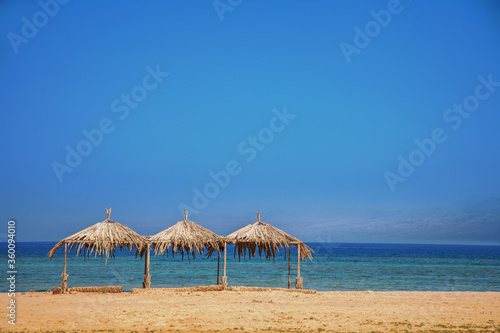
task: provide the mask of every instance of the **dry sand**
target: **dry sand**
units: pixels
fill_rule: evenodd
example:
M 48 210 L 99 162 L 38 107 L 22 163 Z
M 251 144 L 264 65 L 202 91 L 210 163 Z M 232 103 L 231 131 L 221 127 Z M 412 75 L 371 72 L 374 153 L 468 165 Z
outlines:
M 256 291 L 174 291 L 154 290 L 150 292 L 126 292 L 117 294 L 83 293 L 56 295 L 49 293 L 16 293 L 17 309 L 17 322 L 15 326 L 8 324 L 4 305 L 0 331 L 104 331 L 171 331 L 192 332 L 207 331 L 238 332 L 327 332 L 348 331 L 359 332 L 382 331 L 493 331 L 500 332 L 500 292 L 339 292 L 320 292 L 310 294 L 280 290 Z M 8 294 L 0 294 L 1 304 L 8 304 Z

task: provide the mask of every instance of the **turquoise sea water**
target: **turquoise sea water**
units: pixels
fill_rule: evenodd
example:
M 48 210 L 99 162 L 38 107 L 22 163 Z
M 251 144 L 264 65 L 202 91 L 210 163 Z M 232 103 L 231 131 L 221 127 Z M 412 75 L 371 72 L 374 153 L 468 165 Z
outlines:
M 500 246 L 419 245 L 371 244 L 332 244 L 308 243 L 314 251 L 313 260 L 301 261 L 301 275 L 304 279 L 304 288 L 322 291 L 343 290 L 367 290 L 470 291 L 500 291 Z M 142 287 L 144 261 L 127 251 L 115 253 L 117 257 L 108 259 L 106 267 L 102 258 L 92 256 L 88 259 L 82 256 L 76 257 L 74 250 L 68 254 L 67 268 L 69 287 L 86 286 L 121 285 L 126 290 Z M 16 252 L 16 291 L 47 290 L 60 285 L 63 266 L 63 253 L 60 249 L 51 261 L 46 255 L 56 243 L 17 243 Z M 217 253 L 209 260 L 203 255 L 189 261 L 186 256 L 182 262 L 181 257 L 151 256 L 151 266 L 150 270 L 152 287 L 174 287 L 208 285 L 216 285 L 217 265 Z M 228 247 L 227 277 L 229 285 L 275 287 L 287 287 L 288 260 L 284 261 L 284 250 L 278 253 L 275 262 L 257 258 L 238 261 L 233 255 L 233 247 Z M 292 247 L 292 259 L 291 278 L 293 287 L 296 275 L 297 259 L 296 249 Z M 7 243 L 1 243 L 1 259 L 5 264 L 4 274 L 7 278 Z M 7 291 L 7 279 L 2 279 L 2 293 Z M 222 256 L 220 267 L 222 276 Z

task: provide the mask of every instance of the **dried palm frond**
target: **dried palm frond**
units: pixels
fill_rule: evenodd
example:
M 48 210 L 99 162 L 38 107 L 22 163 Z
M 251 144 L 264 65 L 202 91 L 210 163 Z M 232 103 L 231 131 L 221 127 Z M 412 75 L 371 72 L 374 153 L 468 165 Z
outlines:
M 196 253 L 202 254 L 206 248 L 207 252 L 207 256 L 210 257 L 212 253 L 222 248 L 223 238 L 209 230 L 199 225 L 192 221 L 187 220 L 187 211 L 184 211 L 184 220 L 178 222 L 174 225 L 162 231 L 155 235 L 148 237 L 148 241 L 153 247 L 155 255 L 168 253 L 170 248 L 173 257 L 179 251 L 183 259 L 184 256 L 185 251 L 189 257 L 190 253 L 195 260 Z
M 76 253 L 77 257 L 82 251 L 86 255 L 92 255 L 104 257 L 107 260 L 109 256 L 114 256 L 114 252 L 118 247 L 120 250 L 127 249 L 130 251 L 136 250 L 140 254 L 146 250 L 146 238 L 138 234 L 126 226 L 114 221 L 110 220 L 110 215 L 111 209 L 106 209 L 107 215 L 107 219 L 101 222 L 95 224 L 83 230 L 65 238 L 55 245 L 48 254 L 51 259 L 56 251 L 65 244 L 69 245 L 68 251 L 70 251 L 77 245 Z
M 286 260 L 287 250 L 291 245 L 295 245 L 300 248 L 301 259 L 303 260 L 307 258 L 312 259 L 312 249 L 298 239 L 271 225 L 267 223 L 260 221 L 260 213 L 257 213 L 258 221 L 234 232 L 225 237 L 226 241 L 230 243 L 235 243 L 235 257 L 237 252 L 240 259 L 242 254 L 245 258 L 247 250 L 248 252 L 249 258 L 255 257 L 257 248 L 259 256 L 261 256 L 264 251 L 266 259 L 274 258 L 281 245 L 285 250 L 285 258 Z

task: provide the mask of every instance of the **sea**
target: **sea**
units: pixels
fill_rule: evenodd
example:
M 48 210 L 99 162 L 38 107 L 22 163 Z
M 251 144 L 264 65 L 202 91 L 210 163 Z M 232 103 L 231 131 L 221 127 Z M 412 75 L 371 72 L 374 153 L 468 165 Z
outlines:
M 303 260 L 300 264 L 300 275 L 303 279 L 303 288 L 324 291 L 500 291 L 500 246 L 444 245 L 371 244 L 307 243 L 314 251 L 312 260 Z M 81 255 L 77 257 L 74 250 L 68 253 L 67 263 L 68 287 L 97 286 L 121 286 L 126 290 L 142 287 L 144 268 L 144 258 L 136 257 L 135 253 L 116 251 L 114 258 L 107 259 L 92 256 L 88 258 Z M 63 268 L 63 248 L 59 249 L 53 259 L 49 259 L 47 254 L 56 242 L 21 242 L 16 244 L 15 287 L 18 292 L 50 290 L 60 285 Z M 152 287 L 164 287 L 171 288 L 215 285 L 217 281 L 218 258 L 216 253 L 210 258 L 200 254 L 194 259 L 176 254 L 154 256 L 152 251 L 150 269 Z M 228 286 L 288 287 L 288 262 L 281 247 L 274 260 L 256 257 L 251 259 L 234 256 L 234 246 L 228 246 L 227 259 Z M 1 292 L 8 292 L 7 243 L 1 243 L 0 259 L 4 264 Z M 291 265 L 291 284 L 293 289 L 297 273 L 297 250 L 292 246 Z M 222 277 L 223 262 L 221 255 L 220 272 Z

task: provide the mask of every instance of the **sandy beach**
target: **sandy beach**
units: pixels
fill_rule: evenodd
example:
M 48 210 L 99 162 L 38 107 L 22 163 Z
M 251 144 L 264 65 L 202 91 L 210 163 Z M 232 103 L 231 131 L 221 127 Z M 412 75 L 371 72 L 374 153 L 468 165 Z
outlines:
M 182 291 L 154 290 L 147 292 L 139 290 L 114 294 L 90 293 L 80 293 L 56 295 L 49 293 L 16 293 L 16 326 L 9 325 L 5 314 L 0 324 L 1 331 L 85 331 L 90 332 L 99 330 L 148 332 L 171 331 L 191 332 L 208 331 L 231 332 L 331 332 L 344 331 L 365 332 L 378 331 L 500 331 L 500 292 L 396 292 L 342 291 L 309 293 L 281 290 L 251 291 L 236 288 L 232 291 Z M 8 294 L 0 294 L 2 304 L 8 304 Z

